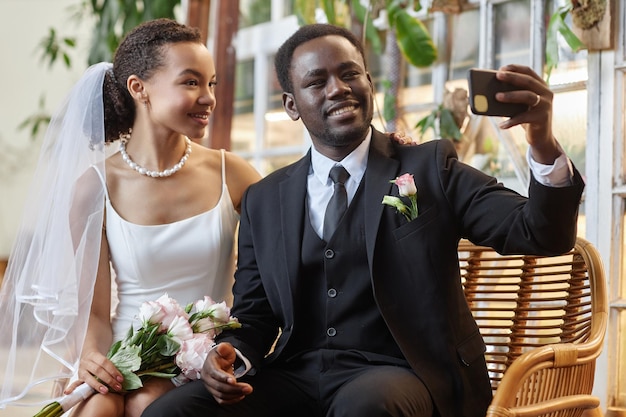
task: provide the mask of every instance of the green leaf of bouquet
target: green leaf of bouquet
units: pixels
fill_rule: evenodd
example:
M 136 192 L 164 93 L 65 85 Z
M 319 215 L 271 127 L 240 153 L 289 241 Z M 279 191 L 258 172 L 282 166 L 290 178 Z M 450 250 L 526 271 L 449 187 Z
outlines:
M 143 387 L 143 382 L 142 384 L 141 378 L 134 373 L 126 370 L 124 371 L 120 370 L 124 378 L 122 385 L 123 389 L 128 391 L 137 389 Z
M 131 345 L 118 350 L 110 359 L 111 361 L 122 373 L 127 370 L 131 372 L 135 371 L 139 369 L 141 365 L 141 347 L 133 345 Z
M 122 341 L 120 340 L 116 342 L 110 347 L 108 354 L 107 352 L 107 358 L 109 358 L 109 359 L 114 355 L 115 355 L 120 348 L 122 344 Z
M 146 373 L 142 373 L 142 375 L 147 376 L 151 376 L 155 377 L 164 378 L 170 379 L 177 375 L 176 374 L 176 373 L 155 372 L 154 372 L 144 372 Z
M 148 334 L 145 338 L 145 342 L 144 344 L 148 346 L 152 346 L 154 343 L 154 341 L 158 335 L 159 330 L 159 326 L 155 326 L 151 326 L 147 329 L 145 330 L 148 330 Z
M 175 340 L 168 336 L 164 335 L 165 337 L 160 338 L 158 343 L 160 348 L 159 353 L 164 356 L 172 356 L 176 354 L 180 348 L 180 344 L 175 341 Z

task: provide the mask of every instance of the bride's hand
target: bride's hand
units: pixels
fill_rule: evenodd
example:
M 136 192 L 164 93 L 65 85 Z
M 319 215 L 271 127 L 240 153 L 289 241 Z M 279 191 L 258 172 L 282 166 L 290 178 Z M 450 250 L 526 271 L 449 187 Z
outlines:
M 66 395 L 70 393 L 83 383 L 90 385 L 93 389 L 102 394 L 106 394 L 110 391 L 121 391 L 122 387 L 123 377 L 119 371 L 112 362 L 99 352 L 95 351 L 85 353 L 80 361 L 78 375 L 78 379 L 68 386 L 64 392 Z

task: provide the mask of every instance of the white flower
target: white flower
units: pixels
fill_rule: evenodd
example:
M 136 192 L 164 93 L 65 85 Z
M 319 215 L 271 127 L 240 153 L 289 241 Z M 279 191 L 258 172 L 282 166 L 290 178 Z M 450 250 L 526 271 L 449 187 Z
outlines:
M 166 313 L 161 304 L 157 302 L 153 301 L 143 302 L 140 308 L 139 317 L 142 324 L 156 324 L 162 322 L 163 318 L 164 318 Z
M 186 317 L 176 316 L 172 321 L 168 327 L 167 334 L 175 341 L 180 344 L 184 341 L 193 338 L 193 331 Z
M 215 303 L 208 309 L 213 320 L 217 322 L 224 323 L 228 322 L 230 318 L 230 310 L 224 301 L 219 303 Z
M 196 313 L 197 312 L 199 312 L 208 311 L 213 304 L 215 304 L 215 302 L 208 296 L 204 296 L 204 298 L 200 300 L 196 301 L 195 305 L 194 305 Z

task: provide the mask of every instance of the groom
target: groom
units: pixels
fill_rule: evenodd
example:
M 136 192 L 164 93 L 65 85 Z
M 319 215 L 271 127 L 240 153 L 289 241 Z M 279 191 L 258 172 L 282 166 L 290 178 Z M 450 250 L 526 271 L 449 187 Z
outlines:
M 529 110 L 502 123 L 503 128 L 526 123 L 532 177 L 528 199 L 505 188 L 494 179 L 458 161 L 451 141 L 438 139 L 421 145 L 401 145 L 372 127 L 373 87 L 359 40 L 347 30 L 329 25 L 303 26 L 281 46 L 274 60 L 286 111 L 293 120 L 302 119 L 314 144 L 307 156 L 250 187 L 242 204 L 238 258 L 232 313 L 244 327 L 221 334 L 204 364 L 203 379 L 171 391 L 148 408 L 143 416 L 351 416 L 358 417 L 399 416 L 483 417 L 492 396 L 483 354 L 486 348 L 466 303 L 460 282 L 456 245 L 462 237 L 504 252 L 555 254 L 569 250 L 575 242 L 578 204 L 584 187 L 580 176 L 563 153 L 551 130 L 552 93 L 538 75 L 525 67 L 510 65 L 500 70 L 500 79 L 521 89 L 498 96 L 500 100 L 527 104 Z M 389 181 L 406 173 L 414 176 L 418 194 L 419 216 L 411 221 L 381 202 L 385 195 L 398 195 L 398 188 Z M 330 200 L 335 201 L 335 190 L 348 204 L 334 231 L 325 229 L 324 222 L 337 214 L 325 212 Z M 347 170 L 336 187 L 328 175 L 339 164 Z

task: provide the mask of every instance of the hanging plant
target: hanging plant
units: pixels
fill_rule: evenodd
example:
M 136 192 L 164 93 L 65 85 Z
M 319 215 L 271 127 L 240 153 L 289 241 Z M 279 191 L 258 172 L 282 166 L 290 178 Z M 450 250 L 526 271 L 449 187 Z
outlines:
M 587 14 L 588 6 L 584 6 L 577 0 L 571 0 L 564 6 L 559 8 L 551 17 L 547 28 L 546 41 L 546 49 L 545 56 L 546 60 L 545 67 L 546 80 L 549 81 L 551 73 L 557 66 L 559 61 L 559 54 L 558 35 L 562 37 L 573 52 L 577 52 L 587 47 L 584 44 L 566 23 L 567 16 L 571 13 L 575 25 L 577 21 L 581 24 L 595 26 L 602 19 L 583 17 Z M 604 2 L 606 7 L 606 0 L 584 0 L 585 4 Z M 590 14 L 596 15 L 597 11 Z M 604 8 L 601 16 L 604 14 Z
M 607 0 L 571 0 L 572 6 L 571 10 L 573 23 L 578 27 L 586 30 L 591 29 L 597 26 L 603 18 L 607 7 Z

